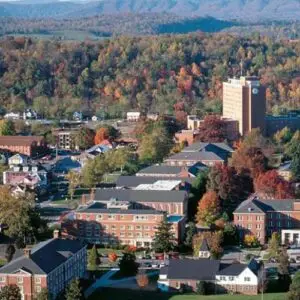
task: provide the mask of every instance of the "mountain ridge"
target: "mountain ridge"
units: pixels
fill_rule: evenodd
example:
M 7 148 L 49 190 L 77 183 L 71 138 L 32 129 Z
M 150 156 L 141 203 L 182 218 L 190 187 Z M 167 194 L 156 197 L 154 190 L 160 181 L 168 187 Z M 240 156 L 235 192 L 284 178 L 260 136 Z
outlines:
M 180 16 L 199 17 L 210 16 L 216 18 L 228 20 L 236 19 L 241 20 L 300 20 L 300 0 L 113 0 L 91 1 L 82 1 L 78 0 L 74 1 L 44 0 L 41 4 L 41 1 L 33 0 L 26 1 L 16 1 L 0 2 L 0 16 L 30 18 L 70 18 L 82 16 L 90 16 L 98 14 L 137 13 L 145 13 L 149 12 L 162 13 L 172 13 Z

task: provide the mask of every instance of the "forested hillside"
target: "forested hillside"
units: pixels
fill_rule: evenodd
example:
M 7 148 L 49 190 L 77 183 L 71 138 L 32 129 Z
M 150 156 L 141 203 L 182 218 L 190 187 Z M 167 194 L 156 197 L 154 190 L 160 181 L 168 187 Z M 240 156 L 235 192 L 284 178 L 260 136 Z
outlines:
M 129 110 L 136 109 L 142 112 L 160 112 L 173 113 L 175 103 L 184 103 L 179 109 L 191 113 L 197 109 L 201 112 L 214 110 L 219 112 L 222 93 L 222 81 L 228 77 L 240 74 L 240 61 L 244 60 L 244 69 L 248 74 L 261 76 L 261 81 L 268 86 L 267 93 L 268 109 L 278 113 L 278 106 L 285 108 L 300 108 L 300 42 L 274 42 L 266 37 L 241 38 L 225 34 L 207 34 L 199 33 L 186 35 L 141 37 L 123 37 L 97 42 L 72 43 L 70 42 L 34 40 L 22 38 L 7 38 L 0 41 L 0 104 L 4 109 L 21 111 L 26 106 L 31 105 L 38 111 L 48 117 L 70 116 L 74 110 L 82 110 L 110 117 L 120 116 Z

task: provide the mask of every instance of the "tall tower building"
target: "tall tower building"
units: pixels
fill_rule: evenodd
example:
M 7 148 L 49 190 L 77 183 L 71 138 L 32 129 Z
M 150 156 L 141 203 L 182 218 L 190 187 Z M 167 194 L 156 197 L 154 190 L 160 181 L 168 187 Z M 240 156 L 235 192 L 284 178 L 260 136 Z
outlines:
M 248 77 L 241 77 L 238 79 L 230 79 L 226 82 L 223 83 L 223 117 L 230 118 L 239 121 L 239 132 L 242 137 L 245 134 L 255 128 L 260 128 L 263 135 L 265 131 L 266 100 L 266 92 L 265 87 L 261 85 L 259 79 L 255 77 L 246 76 Z

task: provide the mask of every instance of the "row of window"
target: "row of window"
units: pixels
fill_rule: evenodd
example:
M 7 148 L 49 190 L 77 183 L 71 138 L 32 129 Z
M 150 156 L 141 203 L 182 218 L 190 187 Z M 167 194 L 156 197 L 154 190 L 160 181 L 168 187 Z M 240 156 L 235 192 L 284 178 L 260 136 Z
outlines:
M 262 221 L 264 220 L 264 216 L 246 216 L 238 215 L 237 218 L 238 221 L 250 221 L 254 220 L 258 221 Z
M 114 225 L 103 225 L 102 228 L 107 231 L 110 230 L 143 230 L 147 231 L 152 230 L 156 231 L 156 226 L 149 226 L 145 225 L 143 226 L 139 225 L 135 226 L 131 225 L 122 225 L 118 226 Z M 85 228 L 87 231 L 91 231 L 92 229 L 96 230 L 100 230 L 101 229 L 101 225 L 93 224 L 87 224 L 85 227 Z M 80 230 L 84 228 L 84 225 L 83 224 L 79 226 Z
M 122 237 L 131 237 L 129 238 L 136 237 L 151 237 L 151 235 L 150 234 L 146 232 L 147 233 L 135 232 L 137 233 L 127 232 L 120 232 L 119 236 Z M 88 231 L 84 234 L 89 237 L 95 235 L 93 236 L 102 236 L 104 237 L 108 234 L 103 234 L 101 235 L 100 232 L 96 232 L 92 233 L 91 231 Z M 111 233 L 111 235 L 116 236 L 118 236 L 114 233 Z M 84 233 L 85 232 L 80 232 L 81 237 Z
M 19 276 L 18 278 L 17 276 L 17 283 L 19 284 L 24 282 L 24 278 L 23 276 Z M 41 278 L 39 277 L 35 277 L 35 282 L 36 284 L 40 284 L 41 282 Z M 6 277 L 0 277 L 0 282 L 6 282 Z

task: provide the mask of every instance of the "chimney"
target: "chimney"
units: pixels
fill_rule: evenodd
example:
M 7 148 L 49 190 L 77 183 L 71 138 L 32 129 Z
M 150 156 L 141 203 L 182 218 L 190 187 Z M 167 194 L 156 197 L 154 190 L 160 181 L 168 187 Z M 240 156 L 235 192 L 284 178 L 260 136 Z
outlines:
M 31 256 L 31 248 L 26 247 L 23 251 L 24 251 L 24 253 L 25 257 L 30 258 Z
M 56 239 L 60 238 L 60 231 L 57 229 L 53 231 L 53 238 Z

